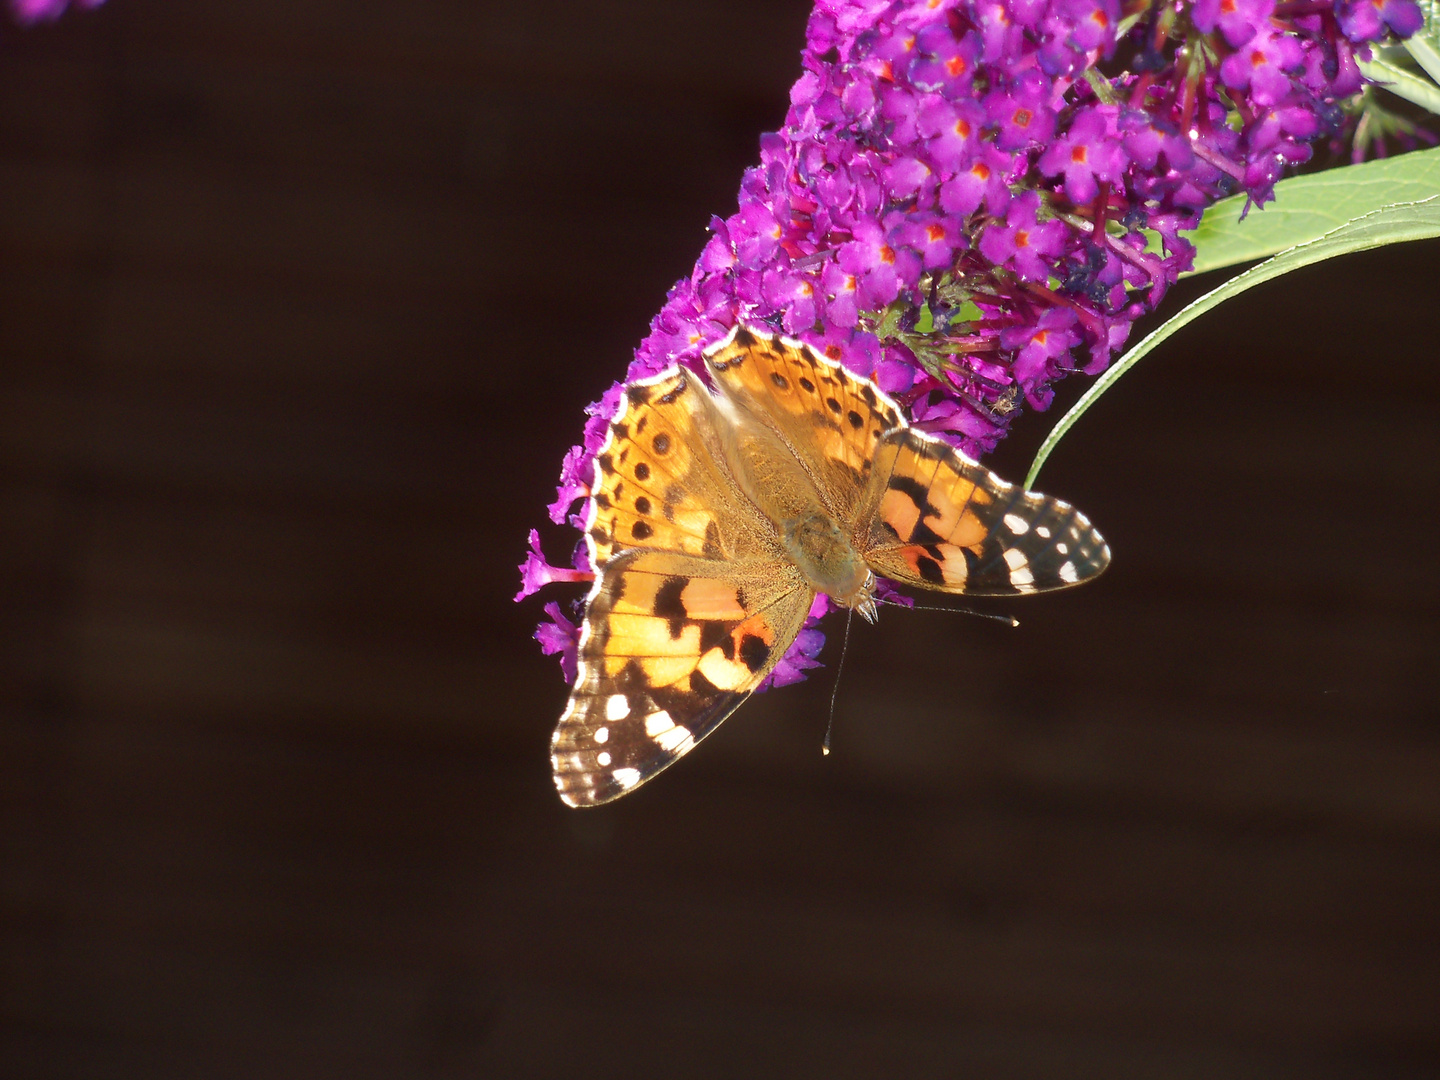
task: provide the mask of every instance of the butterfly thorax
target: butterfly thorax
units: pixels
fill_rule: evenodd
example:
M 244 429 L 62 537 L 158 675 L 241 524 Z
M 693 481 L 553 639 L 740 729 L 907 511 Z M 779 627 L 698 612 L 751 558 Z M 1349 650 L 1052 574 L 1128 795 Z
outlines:
M 871 623 L 875 620 L 874 575 L 839 526 L 824 511 L 817 511 L 799 519 L 788 519 L 781 522 L 781 541 L 787 552 L 814 588 L 825 593 L 842 606 L 854 608 Z

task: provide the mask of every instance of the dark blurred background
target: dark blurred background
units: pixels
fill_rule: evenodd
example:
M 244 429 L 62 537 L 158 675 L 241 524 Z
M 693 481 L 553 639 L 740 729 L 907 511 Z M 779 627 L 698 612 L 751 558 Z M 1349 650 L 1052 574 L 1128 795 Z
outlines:
M 819 754 L 833 672 L 750 703 L 701 750 L 637 796 L 594 813 L 565 810 L 551 788 L 546 749 L 566 688 L 530 637 L 543 599 L 511 604 L 530 526 L 562 562 L 574 535 L 544 520 L 559 463 L 591 400 L 621 373 L 670 283 L 687 271 L 797 77 L 806 2 L 542 4 L 116 1 L 43 28 L 0 31 L 0 1075 L 18 1078 L 663 1076 L 1432 1077 L 1440 1074 L 1440 617 L 1437 244 L 1356 256 L 1258 290 L 1196 324 L 1120 384 L 1060 447 L 1040 485 L 1084 507 L 1112 541 L 1114 567 L 1089 588 L 1011 605 L 1021 629 L 950 615 L 890 612 L 851 640 L 830 759 Z M 1055 414 L 1029 418 L 992 460 L 1017 479 Z

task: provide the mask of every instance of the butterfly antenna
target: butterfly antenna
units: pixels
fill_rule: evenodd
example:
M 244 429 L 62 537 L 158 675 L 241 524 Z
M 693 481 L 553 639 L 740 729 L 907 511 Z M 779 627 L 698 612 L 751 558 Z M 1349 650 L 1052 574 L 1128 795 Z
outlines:
M 828 756 L 831 751 L 831 739 L 840 677 L 843 670 L 843 664 L 848 647 L 851 626 L 855 609 L 850 608 L 847 615 L 845 633 L 842 643 L 842 650 L 836 670 L 835 682 L 833 687 L 826 732 L 822 741 L 822 754 Z
M 886 600 L 876 597 L 877 603 L 913 610 L 936 611 L 967 614 L 985 619 L 1004 623 L 1012 627 L 1020 626 L 1018 619 L 1012 616 L 978 611 L 967 608 L 932 605 L 916 604 L 912 605 L 902 604 L 892 600 Z

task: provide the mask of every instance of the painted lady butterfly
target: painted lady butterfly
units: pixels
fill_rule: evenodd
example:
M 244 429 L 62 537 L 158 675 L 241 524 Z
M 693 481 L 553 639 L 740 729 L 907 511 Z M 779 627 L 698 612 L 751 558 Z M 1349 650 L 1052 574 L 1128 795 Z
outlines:
M 602 804 L 630 792 L 685 754 L 739 706 L 780 660 L 801 630 L 817 591 L 875 620 L 875 575 L 926 588 L 977 596 L 1028 593 L 1066 587 L 1096 576 L 1109 564 L 1109 549 L 1084 515 L 1064 502 L 1007 484 L 942 441 L 908 426 L 896 404 L 875 385 L 793 341 L 738 328 L 705 353 L 713 391 L 680 366 L 629 386 L 597 460 L 586 517 L 587 541 L 597 576 L 585 609 L 576 682 L 552 740 L 554 778 L 563 801 L 575 807 Z

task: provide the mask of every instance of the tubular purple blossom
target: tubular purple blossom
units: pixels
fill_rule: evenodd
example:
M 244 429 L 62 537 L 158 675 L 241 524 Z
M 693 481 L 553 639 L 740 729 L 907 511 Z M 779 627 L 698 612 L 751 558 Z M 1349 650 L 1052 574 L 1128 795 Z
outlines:
M 916 424 L 978 457 L 1002 439 L 1022 401 L 1040 410 L 1050 405 L 1055 380 L 1076 369 L 1097 374 L 1193 260 L 1194 249 L 1182 235 L 1216 199 L 1242 189 L 1254 205 L 1267 203 L 1284 168 L 1309 159 L 1311 139 L 1335 134 L 1345 121 L 1338 104 L 1362 88 L 1357 62 L 1376 40 L 1413 33 L 1423 21 L 1415 0 L 1346 0 L 1278 6 L 1266 0 L 817 0 L 784 128 L 762 138 L 759 164 L 745 173 L 735 214 L 711 224 L 712 235 L 691 276 L 673 287 L 627 374 L 633 380 L 678 362 L 700 372 L 699 353 L 740 320 L 790 333 L 869 378 L 897 398 Z M 553 519 L 582 494 L 604 421 L 614 413 L 618 386 L 591 409 L 585 444 L 567 455 Z M 779 684 L 813 665 L 817 638 L 804 637 Z

